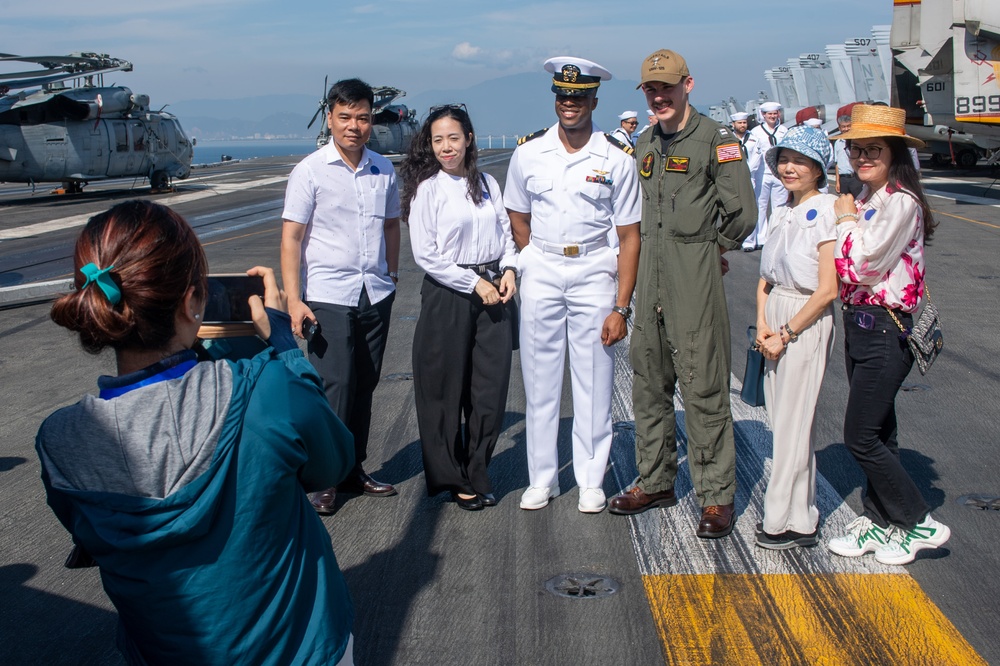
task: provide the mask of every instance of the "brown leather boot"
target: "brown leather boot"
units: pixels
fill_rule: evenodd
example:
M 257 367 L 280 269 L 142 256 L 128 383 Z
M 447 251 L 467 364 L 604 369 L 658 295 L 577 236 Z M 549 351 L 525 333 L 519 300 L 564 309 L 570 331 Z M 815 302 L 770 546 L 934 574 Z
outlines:
M 676 505 L 676 497 L 672 488 L 667 490 L 651 494 L 647 494 L 637 486 L 616 496 L 610 500 L 608 508 L 609 513 L 621 515 L 634 515 L 655 507 L 667 507 Z

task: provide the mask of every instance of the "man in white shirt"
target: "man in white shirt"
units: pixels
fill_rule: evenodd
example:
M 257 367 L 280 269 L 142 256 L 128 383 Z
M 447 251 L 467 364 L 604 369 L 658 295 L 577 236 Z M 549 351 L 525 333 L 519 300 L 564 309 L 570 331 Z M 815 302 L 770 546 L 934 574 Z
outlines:
M 758 167 L 758 164 L 761 158 L 761 151 L 758 150 L 758 140 L 752 133 L 748 131 L 748 120 L 749 114 L 745 112 L 738 112 L 730 115 L 733 132 L 736 137 L 739 141 L 749 171 L 754 174 Z
M 750 130 L 758 143 L 757 149 L 759 154 L 756 170 L 752 175 L 758 203 L 758 221 L 753 233 L 744 240 L 742 247 L 744 252 L 751 252 L 762 247 L 767 233 L 767 223 L 769 210 L 786 202 L 788 195 L 780 180 L 770 172 L 763 158 L 767 151 L 778 144 L 787 132 L 787 128 L 779 124 L 781 104 L 776 102 L 765 102 L 759 106 L 763 122 Z
M 574 418 L 572 430 L 573 470 L 579 490 L 578 510 L 596 514 L 606 507 L 603 481 L 612 441 L 611 399 L 614 379 L 614 344 L 626 336 L 639 255 L 640 192 L 633 149 L 599 130 L 592 122 L 600 81 L 612 78 L 609 71 L 590 61 L 572 57 L 556 57 L 545 62 L 546 71 L 553 73 L 552 90 L 556 95 L 557 124 L 522 138 L 509 163 L 504 198 L 515 242 L 520 250 L 521 289 L 520 352 L 526 400 L 526 431 L 529 484 L 521 499 L 521 509 L 540 509 L 559 494 L 558 434 L 566 348 L 570 358 Z
M 627 145 L 634 148 L 634 140 L 631 134 L 636 131 L 638 124 L 636 111 L 625 111 L 618 116 L 621 125 L 610 134 Z
M 833 144 L 833 153 L 835 165 L 835 188 L 837 193 L 842 194 L 850 193 L 857 198 L 860 194 L 863 184 L 855 175 L 846 148 L 846 141 L 838 138 Z M 843 134 L 851 130 L 851 117 L 852 109 L 858 103 L 852 103 L 839 108 L 837 112 L 837 119 L 839 134 Z
M 371 133 L 374 95 L 370 86 L 356 78 L 336 82 L 328 92 L 330 142 L 301 161 L 289 176 L 282 216 L 281 271 L 294 333 L 309 340 L 309 358 L 321 376 L 330 405 L 355 438 L 355 468 L 339 486 L 341 491 L 388 497 L 396 492 L 392 485 L 376 481 L 363 470 L 370 427 L 372 396 L 379 380 L 398 274 L 400 201 L 393 164 L 365 147 Z M 323 515 L 334 512 L 336 487 L 310 496 L 314 508 Z
M 639 135 L 640 135 L 645 131 L 658 122 L 657 118 L 650 109 L 646 109 L 647 117 L 647 124 L 641 128 L 636 131 L 633 136 L 633 146 Z

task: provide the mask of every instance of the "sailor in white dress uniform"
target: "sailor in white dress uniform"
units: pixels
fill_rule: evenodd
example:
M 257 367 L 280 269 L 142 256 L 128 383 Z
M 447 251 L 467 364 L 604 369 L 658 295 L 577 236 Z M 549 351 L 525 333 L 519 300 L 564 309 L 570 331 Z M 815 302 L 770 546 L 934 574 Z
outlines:
M 520 250 L 521 289 L 520 352 L 526 400 L 526 431 L 529 483 L 519 505 L 524 509 L 540 509 L 559 493 L 558 435 L 565 354 L 569 348 L 574 416 L 572 431 L 573 471 L 580 490 L 578 509 L 586 513 L 600 513 L 606 504 L 602 486 L 612 440 L 611 400 L 614 372 L 614 343 L 625 338 L 639 255 L 640 188 L 631 146 L 599 130 L 591 121 L 599 83 L 612 75 L 597 64 L 580 58 L 560 57 L 546 61 L 545 70 L 552 72 L 558 124 L 522 138 L 510 161 L 504 195 L 515 242 Z
M 750 131 L 758 141 L 759 162 L 754 177 L 755 191 L 758 197 L 758 221 L 754 232 L 743 241 L 743 251 L 751 251 L 762 246 L 767 234 L 767 225 L 769 209 L 773 209 L 787 202 L 788 194 L 778 178 L 771 173 L 764 160 L 764 154 L 772 147 L 776 146 L 789 130 L 779 123 L 781 104 L 774 102 L 766 102 L 759 107 L 764 121 Z

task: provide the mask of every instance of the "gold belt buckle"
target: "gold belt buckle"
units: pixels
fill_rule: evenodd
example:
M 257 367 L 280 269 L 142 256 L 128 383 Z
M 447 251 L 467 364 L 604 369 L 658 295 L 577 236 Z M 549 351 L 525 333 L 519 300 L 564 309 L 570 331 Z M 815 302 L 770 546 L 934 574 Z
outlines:
M 580 254 L 580 249 L 579 245 L 568 245 L 563 247 L 563 255 L 568 257 L 577 256 Z

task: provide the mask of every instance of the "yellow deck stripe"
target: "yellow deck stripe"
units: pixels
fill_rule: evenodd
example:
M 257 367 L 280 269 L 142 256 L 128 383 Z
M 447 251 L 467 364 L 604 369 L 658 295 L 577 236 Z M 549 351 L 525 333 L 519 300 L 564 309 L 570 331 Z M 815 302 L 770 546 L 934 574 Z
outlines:
M 932 208 L 932 212 L 936 215 L 942 215 L 967 222 L 996 229 L 1000 229 L 1000 225 L 998 225 L 982 221 L 972 219 L 944 212 Z
M 859 665 L 882 664 L 980 666 L 987 665 L 913 579 L 907 575 L 849 574 L 773 574 L 643 575 L 645 587 L 668 664 L 684 665 L 735 664 L 741 666 L 790 664 Z

